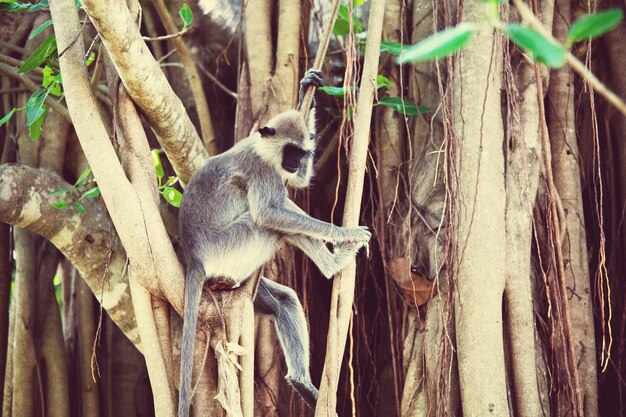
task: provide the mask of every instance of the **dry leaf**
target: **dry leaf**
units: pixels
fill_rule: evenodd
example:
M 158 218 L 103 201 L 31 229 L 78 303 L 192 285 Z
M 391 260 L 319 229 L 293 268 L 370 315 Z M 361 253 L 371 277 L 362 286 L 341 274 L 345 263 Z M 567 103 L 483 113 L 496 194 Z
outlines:
M 424 277 L 414 273 L 411 270 L 411 264 L 409 258 L 395 258 L 390 263 L 390 268 L 391 276 L 402 289 L 407 298 L 418 306 L 426 304 L 436 290 L 433 289 L 434 282 L 429 280 Z

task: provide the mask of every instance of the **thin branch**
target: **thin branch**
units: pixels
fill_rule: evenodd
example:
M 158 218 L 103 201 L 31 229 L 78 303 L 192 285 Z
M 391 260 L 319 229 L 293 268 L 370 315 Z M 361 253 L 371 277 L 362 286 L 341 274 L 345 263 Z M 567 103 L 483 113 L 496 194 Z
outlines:
M 181 36 L 185 34 L 189 31 L 189 26 L 186 26 L 184 29 L 176 33 L 161 36 L 155 37 L 150 37 L 142 36 L 142 38 L 146 41 L 154 42 L 170 40 Z
M 358 223 L 363 192 L 363 188 L 371 121 L 380 53 L 380 46 L 384 14 L 385 0 L 372 0 L 371 9 L 379 12 L 370 14 L 368 21 L 368 35 L 362 75 L 354 120 L 354 136 L 352 144 L 343 218 L 343 227 L 356 227 Z M 341 357 L 345 349 L 346 339 L 351 318 L 356 275 L 356 262 L 352 261 L 334 280 L 333 286 L 326 356 L 319 396 L 315 413 L 315 417 L 321 417 L 335 415 L 336 399 L 341 361 Z
M 27 75 L 18 73 L 16 68 L 14 68 L 4 63 L 0 63 L 0 72 L 8 76 L 19 80 L 33 93 L 37 91 L 41 88 L 30 79 Z M 53 99 L 53 96 L 49 95 L 45 98 L 45 103 L 50 106 L 53 110 L 63 117 L 67 122 L 72 123 L 72 121 L 68 111 L 66 107 L 61 104 L 57 101 Z
M 580 77 L 584 79 L 602 96 L 626 117 L 626 103 L 605 85 L 581 62 L 570 52 L 566 50 L 566 61 L 570 66 Z M 551 41 L 560 45 L 560 42 L 554 38 L 550 32 L 546 30 L 541 22 L 522 0 L 512 0 L 523 19 L 528 22 L 529 26 L 541 33 L 545 37 Z

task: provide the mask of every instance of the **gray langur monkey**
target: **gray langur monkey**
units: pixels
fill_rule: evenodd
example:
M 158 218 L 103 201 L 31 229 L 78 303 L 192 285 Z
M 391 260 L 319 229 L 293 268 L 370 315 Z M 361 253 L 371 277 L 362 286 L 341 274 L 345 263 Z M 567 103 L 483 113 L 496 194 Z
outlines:
M 187 417 L 189 413 L 193 355 L 199 305 L 203 285 L 207 284 L 213 291 L 237 288 L 273 257 L 282 240 L 301 249 L 318 267 L 328 279 L 345 267 L 361 248 L 367 247 L 371 234 L 366 227 L 344 228 L 310 217 L 288 198 L 286 184 L 298 188 L 307 187 L 312 176 L 315 145 L 315 132 L 307 126 L 301 114 L 296 110 L 281 113 L 273 118 L 263 127 L 220 155 L 208 158 L 205 164 L 191 179 L 184 193 L 179 213 L 180 233 L 186 261 L 185 302 L 182 344 L 178 417 Z M 255 312 L 273 316 L 278 337 L 283 350 L 288 370 L 286 378 L 313 409 L 319 392 L 312 383 L 309 371 L 309 338 L 307 324 L 303 309 L 294 290 L 261 276 L 254 304 Z M 312 85 L 318 87 L 323 83 L 320 71 L 309 70 L 300 83 L 300 103 L 307 88 Z M 327 241 L 334 246 L 332 253 L 326 246 Z

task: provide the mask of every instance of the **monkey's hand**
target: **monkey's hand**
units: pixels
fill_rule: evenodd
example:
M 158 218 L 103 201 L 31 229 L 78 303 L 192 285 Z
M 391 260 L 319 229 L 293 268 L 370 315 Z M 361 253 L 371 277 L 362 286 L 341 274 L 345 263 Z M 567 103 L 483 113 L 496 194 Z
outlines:
M 305 74 L 300 83 L 299 97 L 297 109 L 300 110 L 303 98 L 306 92 L 309 87 L 313 87 L 317 88 L 324 85 L 322 72 L 318 70 L 309 69 Z M 313 100 L 312 107 L 316 106 L 315 105 Z
M 333 231 L 333 235 L 331 239 L 333 244 L 348 242 L 362 243 L 367 244 L 370 239 L 372 234 L 366 226 L 360 226 L 352 228 L 335 227 Z

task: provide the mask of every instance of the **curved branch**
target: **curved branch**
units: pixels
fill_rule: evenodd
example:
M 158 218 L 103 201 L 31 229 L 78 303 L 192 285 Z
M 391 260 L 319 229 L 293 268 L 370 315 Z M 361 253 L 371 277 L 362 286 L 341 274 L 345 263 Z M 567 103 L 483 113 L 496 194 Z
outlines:
M 0 183 L 4 184 L 0 192 L 0 221 L 30 230 L 51 241 L 77 269 L 96 296 L 102 300 L 102 304 L 112 319 L 125 334 L 134 345 L 139 346 L 139 337 L 131 300 L 127 277 L 123 273 L 126 260 L 126 254 L 106 216 L 106 209 L 100 200 L 82 200 L 88 214 L 83 216 L 71 207 L 61 210 L 53 208 L 50 204 L 58 201 L 59 197 L 49 192 L 71 186 L 57 175 L 49 171 L 16 164 L 2 164 L 0 168 Z
M 159 65 L 150 52 L 124 1 L 118 0 L 111 1 L 85 0 L 83 6 L 100 35 L 122 81 L 133 100 L 139 107 L 155 132 L 174 169 L 183 182 L 187 182 L 195 171 L 200 167 L 208 155 L 197 133 L 180 100 L 173 91 Z M 62 48 L 60 55 L 65 52 Z

